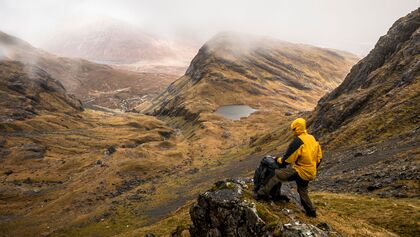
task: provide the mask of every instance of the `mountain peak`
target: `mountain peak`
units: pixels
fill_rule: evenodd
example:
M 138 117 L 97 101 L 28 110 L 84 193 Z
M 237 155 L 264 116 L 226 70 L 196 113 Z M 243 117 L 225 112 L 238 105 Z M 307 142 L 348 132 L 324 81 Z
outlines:
M 178 114 L 182 111 L 187 114 L 194 114 L 213 111 L 219 106 L 227 104 L 247 104 L 252 106 L 292 108 L 296 110 L 309 110 L 324 93 L 333 89 L 341 82 L 350 67 L 355 61 L 356 57 L 350 57 L 346 54 L 312 46 L 290 43 L 273 39 L 229 32 L 224 32 L 215 36 L 203 45 L 192 61 L 184 76 L 170 86 L 166 92 L 162 94 L 152 107 L 148 110 L 155 110 L 159 114 Z M 299 100 L 299 92 L 311 92 Z M 204 100 L 208 103 L 200 103 Z

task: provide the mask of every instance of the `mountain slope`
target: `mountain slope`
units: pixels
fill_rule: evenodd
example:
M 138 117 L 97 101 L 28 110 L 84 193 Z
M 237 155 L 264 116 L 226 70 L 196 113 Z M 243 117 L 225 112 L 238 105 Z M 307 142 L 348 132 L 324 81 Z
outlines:
M 420 102 L 420 28 L 420 8 L 395 22 L 386 35 L 381 37 L 374 48 L 366 57 L 353 67 L 341 85 L 320 100 L 312 117 L 313 122 L 312 127 L 316 133 L 323 136 L 326 141 L 345 144 L 352 143 L 377 141 L 382 139 L 409 132 L 416 132 L 418 128 L 420 113 L 418 106 Z
M 0 61 L 0 122 L 19 120 L 32 117 L 45 111 L 57 111 L 65 113 L 70 113 L 79 112 L 82 110 L 80 101 L 66 94 L 64 87 L 57 81 L 49 76 L 46 72 L 39 68 L 32 66 L 26 66 L 21 63 L 12 61 Z
M 216 36 L 204 45 L 192 61 L 185 75 L 169 86 L 165 93 L 159 96 L 146 111 L 152 112 L 157 115 L 183 115 L 187 114 L 196 116 L 203 112 L 212 112 L 222 105 L 231 104 L 246 104 L 258 108 L 274 108 L 282 110 L 304 110 L 311 109 L 316 102 L 324 93 L 333 89 L 339 84 L 349 68 L 356 61 L 356 57 L 348 53 L 279 41 L 251 36 L 232 33 L 223 33 Z
M 272 124 L 269 130 L 263 130 L 238 146 L 237 150 L 259 155 L 272 154 L 278 154 L 285 151 L 291 138 L 290 124 L 296 117 L 303 117 L 307 119 L 309 132 L 317 136 L 323 146 L 325 158 L 320 168 L 318 177 L 314 184 L 317 189 L 338 192 L 349 192 L 374 194 L 383 197 L 419 197 L 420 175 L 418 167 L 420 150 L 419 122 L 420 112 L 418 108 L 420 91 L 419 78 L 420 67 L 419 52 L 419 8 L 408 15 L 396 21 L 385 36 L 381 37 L 377 44 L 371 53 L 354 66 L 342 84 L 320 100 L 315 110 L 283 117 L 276 116 L 277 124 Z M 259 122 L 265 118 L 259 117 L 252 122 Z M 272 121 L 273 114 L 264 116 Z
M 58 57 L 33 47 L 24 41 L 10 35 L 0 32 L 0 58 L 19 61 L 29 66 L 33 65 L 41 68 L 63 84 L 69 93 L 74 94 L 84 102 L 115 108 L 130 108 L 144 100 L 144 96 L 151 98 L 157 95 L 171 82 L 176 79 L 176 76 L 162 73 L 139 73 L 126 70 L 116 69 L 110 66 L 93 63 L 85 60 L 64 58 Z
M 330 152 L 325 164 L 320 171 L 321 175 L 318 181 L 319 187 L 329 190 L 364 193 L 373 193 L 383 197 L 419 197 L 420 177 L 418 166 L 420 159 L 420 136 L 419 132 L 420 116 L 419 106 L 420 102 L 420 7 L 394 23 L 385 36 L 381 37 L 372 51 L 354 67 L 340 86 L 320 100 L 315 110 L 310 117 L 311 128 L 322 140 Z
M 379 41 L 369 55 L 354 66 L 344 81 L 339 87 L 319 101 L 315 110 L 293 115 L 283 120 L 281 127 L 236 146 L 237 153 L 230 158 L 232 168 L 227 172 L 219 168 L 217 177 L 237 177 L 241 171 L 251 177 L 260 157 L 266 154 L 276 154 L 280 151 L 285 151 L 287 143 L 291 140 L 290 123 L 295 117 L 307 117 L 310 125 L 309 130 L 319 136 L 324 148 L 324 157 L 317 174 L 317 180 L 311 182 L 312 196 L 320 214 L 316 221 L 321 220 L 326 223 L 332 222 L 330 227 L 337 228 L 337 235 L 354 236 L 417 236 L 419 232 L 418 224 L 414 220 L 419 219 L 419 208 L 418 201 L 420 186 L 419 160 L 420 154 L 419 117 L 419 102 L 420 87 L 419 82 L 420 62 L 419 58 L 420 8 L 405 17 L 399 19 Z M 191 222 L 188 212 L 189 203 L 170 215 L 164 220 L 156 224 L 120 236 L 135 236 L 152 232 L 160 234 L 170 233 L 168 226 L 172 227 L 172 233 L 183 233 Z M 209 182 L 211 172 L 207 171 L 197 174 L 201 179 Z M 269 202 L 266 214 L 274 213 L 279 204 L 275 205 Z M 286 212 L 284 208 L 273 219 L 278 221 L 280 216 Z M 191 185 L 185 180 L 181 186 Z M 198 76 L 197 81 L 206 79 Z M 260 152 L 253 152 L 256 146 Z M 193 87 L 186 83 L 185 88 Z M 155 110 L 157 114 L 164 111 Z M 244 157 L 243 153 L 252 155 Z M 178 103 L 182 105 L 182 97 Z M 256 202 L 257 210 L 260 203 Z M 209 59 L 208 64 L 214 63 Z
M 68 95 L 61 83 L 41 68 L 16 61 L 2 60 L 0 66 L 0 236 L 47 236 L 58 230 L 88 222 L 98 221 L 130 206 L 130 211 L 136 210 L 140 213 L 144 208 L 145 194 L 152 194 L 161 181 L 161 177 L 175 173 L 188 164 L 186 148 L 181 137 L 175 135 L 175 131 L 153 117 L 126 113 L 113 115 L 88 109 L 83 110 L 79 101 Z

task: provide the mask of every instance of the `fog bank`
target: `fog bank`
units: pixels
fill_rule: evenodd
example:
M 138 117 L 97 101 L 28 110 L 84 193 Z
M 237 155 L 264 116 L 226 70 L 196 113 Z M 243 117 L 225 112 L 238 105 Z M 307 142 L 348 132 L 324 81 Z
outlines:
M 267 0 L 263 1 L 253 0 L 155 0 L 151 1 L 141 0 L 74 0 L 70 1 L 44 0 L 0 0 L 0 30 L 24 39 L 37 46 L 45 42 L 51 35 L 67 26 L 93 20 L 99 17 L 111 17 L 128 22 L 154 34 L 169 36 L 181 36 L 185 38 L 197 38 L 203 41 L 221 31 L 236 31 L 273 37 L 283 40 L 345 50 L 361 55 L 367 54 L 381 35 L 385 34 L 394 21 L 420 6 L 420 0 L 356 0 L 348 1 L 326 0 Z

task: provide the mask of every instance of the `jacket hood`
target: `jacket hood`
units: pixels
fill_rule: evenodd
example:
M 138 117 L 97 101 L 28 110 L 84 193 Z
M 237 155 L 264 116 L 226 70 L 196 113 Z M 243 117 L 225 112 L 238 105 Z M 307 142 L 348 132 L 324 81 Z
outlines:
M 298 118 L 291 123 L 291 127 L 294 136 L 298 136 L 303 133 L 306 133 L 306 123 L 305 119 L 301 118 Z

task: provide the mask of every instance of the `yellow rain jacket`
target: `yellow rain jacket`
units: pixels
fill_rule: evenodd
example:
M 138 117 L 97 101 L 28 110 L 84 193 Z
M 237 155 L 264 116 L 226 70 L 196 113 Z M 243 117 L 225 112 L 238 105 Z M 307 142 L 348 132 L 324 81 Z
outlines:
M 307 133 L 306 128 L 306 122 L 303 118 L 299 118 L 292 122 L 291 127 L 293 134 L 295 138 L 294 139 L 289 146 L 283 158 L 277 160 L 281 164 L 292 164 L 292 166 L 296 171 L 300 177 L 304 180 L 310 181 L 315 179 L 316 175 L 317 168 L 321 161 L 322 157 L 322 151 L 318 141 L 311 135 Z

